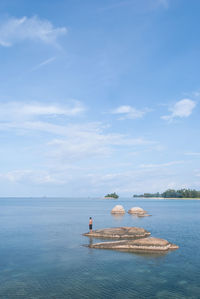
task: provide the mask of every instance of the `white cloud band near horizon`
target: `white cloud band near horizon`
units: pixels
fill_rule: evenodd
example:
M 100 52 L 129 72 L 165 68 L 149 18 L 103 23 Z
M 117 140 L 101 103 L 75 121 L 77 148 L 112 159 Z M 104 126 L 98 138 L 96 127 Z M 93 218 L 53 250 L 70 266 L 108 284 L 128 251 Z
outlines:
M 93 122 L 80 117 L 87 109 L 81 101 L 74 100 L 56 103 L 34 102 L 5 102 L 0 105 L 0 116 L 1 122 L 0 131 L 15 137 L 26 144 L 26 138 L 34 137 L 34 142 L 40 142 L 36 145 L 39 161 L 35 163 L 31 161 L 32 168 L 16 167 L 0 173 L 0 179 L 2 182 L 6 181 L 10 184 L 26 184 L 30 186 L 52 186 L 64 186 L 67 184 L 76 184 L 76 180 L 80 180 L 83 185 L 90 185 L 94 193 L 104 187 L 110 188 L 115 185 L 115 191 L 122 190 L 127 193 L 132 187 L 132 192 L 138 192 L 142 185 L 141 181 L 145 181 L 145 187 L 152 191 L 156 189 L 156 184 L 152 187 L 148 182 L 148 178 L 153 185 L 153 176 L 157 181 L 157 175 L 158 171 L 163 170 L 159 173 L 160 181 L 160 186 L 168 186 L 173 184 L 173 171 L 177 171 L 183 166 L 184 162 L 180 160 L 169 161 L 156 164 L 157 160 L 155 156 L 153 161 L 147 158 L 148 154 L 143 155 L 144 163 L 139 156 L 134 158 L 131 154 L 136 151 L 141 152 L 145 151 L 148 153 L 157 151 L 156 148 L 161 146 L 159 142 L 147 138 L 136 134 L 128 134 L 121 131 L 110 126 L 102 120 L 101 122 Z M 132 113 L 132 109 L 127 108 L 127 106 L 120 106 L 116 113 Z M 33 157 L 35 156 L 34 150 L 29 149 L 28 156 Z M 180 184 L 184 183 L 184 179 L 179 182 L 177 178 L 176 179 Z M 16 157 L 21 155 L 17 153 Z

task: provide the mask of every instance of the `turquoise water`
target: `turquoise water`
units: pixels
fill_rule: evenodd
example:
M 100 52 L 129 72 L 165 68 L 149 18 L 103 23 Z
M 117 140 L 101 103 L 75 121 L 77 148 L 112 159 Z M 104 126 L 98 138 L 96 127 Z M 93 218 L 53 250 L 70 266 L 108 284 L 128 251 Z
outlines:
M 135 199 L 106 200 L 98 199 L 85 199 L 15 198 L 0 198 L 0 298 L 57 298 L 146 298 L 150 299 L 159 298 L 200 298 L 200 219 L 199 215 L 200 207 L 200 201 Z M 93 241 L 81 235 L 84 232 L 88 231 L 88 217 L 93 216 L 94 229 L 119 226 L 135 226 L 142 227 L 148 230 L 156 237 L 161 237 L 179 245 L 180 249 L 164 255 L 145 255 L 105 250 L 91 249 L 82 245 L 88 244 Z M 118 218 L 111 215 L 110 211 L 116 203 L 121 204 L 127 209 L 139 205 L 153 215 L 152 217 L 136 218 L 128 214 Z

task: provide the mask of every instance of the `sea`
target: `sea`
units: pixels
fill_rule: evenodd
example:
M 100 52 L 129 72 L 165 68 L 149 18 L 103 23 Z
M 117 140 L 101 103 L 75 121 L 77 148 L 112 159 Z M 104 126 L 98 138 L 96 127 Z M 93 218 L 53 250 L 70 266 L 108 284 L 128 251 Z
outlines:
M 186 298 L 195 299 L 200 298 L 200 201 L 196 200 L 154 199 L 130 198 L 108 199 L 92 198 L 0 198 L 0 298 L 6 299 L 15 298 L 35 299 L 52 298 L 56 299 L 67 298 L 104 298 L 167 299 L 171 298 L 182 299 Z M 142 254 L 99 249 L 90 249 L 88 245 L 99 240 L 86 237 L 81 234 L 88 231 L 89 216 L 93 218 L 93 228 L 98 229 L 110 227 L 130 226 L 141 227 L 151 232 L 152 236 L 165 239 L 178 245 L 180 249 L 161 254 Z M 137 218 L 127 213 L 123 216 L 117 217 L 110 214 L 111 209 L 117 204 L 121 204 L 127 210 L 138 205 L 147 211 L 152 217 Z

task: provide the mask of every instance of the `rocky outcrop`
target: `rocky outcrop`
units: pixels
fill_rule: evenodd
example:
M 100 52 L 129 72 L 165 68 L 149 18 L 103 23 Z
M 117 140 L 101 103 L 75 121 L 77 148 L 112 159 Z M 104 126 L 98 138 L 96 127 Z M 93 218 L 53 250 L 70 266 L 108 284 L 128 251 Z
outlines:
M 88 236 L 97 238 L 114 239 L 133 239 L 144 238 L 150 236 L 150 232 L 142 228 L 132 227 L 118 227 L 116 228 L 110 228 L 95 230 L 89 233 L 85 233 L 84 236 Z
M 114 214 L 125 214 L 125 210 L 122 205 L 117 205 L 112 209 L 111 213 Z
M 108 242 L 97 243 L 89 245 L 90 248 L 107 249 L 119 250 L 124 251 L 135 252 L 139 251 L 148 252 L 165 252 L 169 250 L 177 249 L 180 248 L 176 245 L 171 243 L 166 240 L 163 239 L 150 237 L 151 238 L 144 238 L 136 240 L 124 240 L 120 241 Z
M 130 214 L 140 217 L 150 216 L 146 211 L 139 207 L 135 207 L 131 208 L 128 212 Z

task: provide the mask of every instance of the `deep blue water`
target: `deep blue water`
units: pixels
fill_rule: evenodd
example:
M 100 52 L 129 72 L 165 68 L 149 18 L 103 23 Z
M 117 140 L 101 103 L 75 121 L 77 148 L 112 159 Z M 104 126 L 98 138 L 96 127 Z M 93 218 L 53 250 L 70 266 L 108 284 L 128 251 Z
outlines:
M 163 299 L 174 298 L 200 298 L 200 201 L 135 199 L 106 200 L 98 199 L 22 198 L 0 198 L 0 298 L 8 299 L 13 298 L 111 298 L 145 298 L 152 299 L 159 298 Z M 90 243 L 90 239 L 81 235 L 84 232 L 88 231 L 88 217 L 93 216 L 94 229 L 119 226 L 132 226 L 143 227 L 151 232 L 152 236 L 164 238 L 180 246 L 180 248 L 165 255 L 145 255 L 106 250 L 91 249 L 82 245 Z M 153 217 L 137 218 L 127 214 L 118 219 L 109 213 L 115 204 L 122 204 L 126 210 L 134 206 L 140 206 L 150 213 Z

